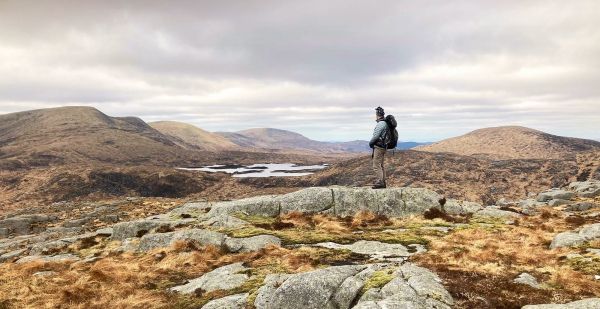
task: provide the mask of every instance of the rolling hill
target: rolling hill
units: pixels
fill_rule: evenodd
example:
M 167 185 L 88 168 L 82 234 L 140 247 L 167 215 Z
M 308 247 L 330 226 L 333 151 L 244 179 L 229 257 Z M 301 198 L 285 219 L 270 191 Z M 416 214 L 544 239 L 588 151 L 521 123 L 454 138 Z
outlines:
M 235 132 L 216 132 L 220 135 L 237 145 L 246 149 L 256 148 L 263 149 L 276 149 L 332 153 L 353 153 L 370 152 L 368 141 L 362 140 L 358 140 L 343 142 L 330 142 L 316 141 L 294 132 L 285 130 L 269 128 L 256 128 Z M 399 142 L 398 149 L 409 149 L 421 145 L 430 143 L 403 142 Z
M 229 140 L 218 134 L 212 133 L 199 128 L 193 125 L 181 122 L 173 121 L 160 121 L 147 123 L 153 128 L 165 135 L 169 137 L 169 139 L 179 146 L 190 149 L 194 149 L 210 151 L 217 151 L 239 149 L 241 148 Z
M 112 163 L 138 164 L 144 162 L 163 162 L 168 159 L 173 161 L 190 159 L 192 154 L 177 145 L 164 135 L 149 126 L 139 118 L 131 117 L 110 117 L 94 108 L 88 107 L 60 107 L 27 111 L 0 115 L 0 157 L 2 165 L 6 167 L 20 167 L 43 166 L 52 163 L 99 162 Z
M 476 130 L 461 136 L 448 139 L 429 145 L 416 147 L 415 150 L 431 152 L 445 152 L 471 156 L 485 157 L 497 159 L 562 159 L 582 152 L 600 150 L 600 142 L 584 139 L 565 137 L 553 135 L 529 128 L 517 126 L 504 126 L 487 128 Z

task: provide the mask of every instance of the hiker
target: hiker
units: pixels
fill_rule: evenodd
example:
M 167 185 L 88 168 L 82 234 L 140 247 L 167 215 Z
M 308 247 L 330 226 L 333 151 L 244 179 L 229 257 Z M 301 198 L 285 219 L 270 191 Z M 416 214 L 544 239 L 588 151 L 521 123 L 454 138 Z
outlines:
M 371 187 L 374 189 L 386 188 L 386 177 L 384 165 L 384 160 L 387 149 L 393 149 L 397 147 L 398 135 L 396 128 L 397 124 L 395 119 L 391 114 L 386 117 L 383 107 L 376 107 L 376 119 L 377 123 L 372 137 L 368 145 L 373 149 L 372 160 L 373 170 L 377 178 L 376 183 Z

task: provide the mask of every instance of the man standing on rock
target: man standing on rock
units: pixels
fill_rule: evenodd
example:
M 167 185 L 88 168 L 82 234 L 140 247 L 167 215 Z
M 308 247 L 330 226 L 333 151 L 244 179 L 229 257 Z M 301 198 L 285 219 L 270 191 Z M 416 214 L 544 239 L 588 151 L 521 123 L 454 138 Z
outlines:
M 377 124 L 374 130 L 373 135 L 368 145 L 373 149 L 372 158 L 372 162 L 373 170 L 377 178 L 377 180 L 372 188 L 375 189 L 386 188 L 386 178 L 384 166 L 384 159 L 386 152 L 387 148 L 385 144 L 385 135 L 388 134 L 388 126 L 384 118 L 385 114 L 383 107 L 376 107 L 376 120 Z

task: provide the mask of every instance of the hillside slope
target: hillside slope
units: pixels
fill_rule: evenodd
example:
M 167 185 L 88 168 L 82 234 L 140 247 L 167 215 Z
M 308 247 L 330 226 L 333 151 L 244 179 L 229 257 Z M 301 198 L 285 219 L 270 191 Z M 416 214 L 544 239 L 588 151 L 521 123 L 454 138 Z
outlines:
M 164 135 L 149 126 L 139 118 L 131 117 L 110 117 L 92 107 L 62 107 L 36 110 L 0 115 L 0 156 L 3 166 L 10 167 L 21 167 L 42 166 L 54 163 L 95 162 L 120 163 L 135 164 L 143 162 L 164 162 L 167 158 L 171 161 L 189 159 L 191 154 L 174 143 Z
M 600 151 L 579 154 L 574 158 L 562 160 L 518 159 L 500 161 L 448 153 L 433 153 L 411 150 L 390 153 L 386 158 L 386 170 L 389 186 L 413 186 L 429 188 L 449 197 L 471 200 L 490 205 L 495 203 L 500 198 L 515 198 L 550 188 L 563 186 L 573 181 L 600 180 L 600 171 L 597 165 L 600 160 Z M 297 186 L 324 185 L 364 186 L 372 184 L 374 180 L 370 156 L 362 156 L 339 163 L 308 177 L 303 183 L 293 184 Z M 285 179 L 280 181 L 293 183 L 296 179 Z
M 167 136 L 176 144 L 182 147 L 190 149 L 196 149 L 210 151 L 218 151 L 235 149 L 239 149 L 238 146 L 222 136 L 221 135 L 209 132 L 190 124 L 174 121 L 160 121 L 147 123 L 153 128 Z
M 446 152 L 472 156 L 488 157 L 498 159 L 559 159 L 573 156 L 574 154 L 587 151 L 600 150 L 600 142 L 590 140 L 552 135 L 533 129 L 516 126 L 505 126 L 479 129 L 458 137 L 447 139 L 430 145 L 417 147 L 415 150 L 431 152 Z

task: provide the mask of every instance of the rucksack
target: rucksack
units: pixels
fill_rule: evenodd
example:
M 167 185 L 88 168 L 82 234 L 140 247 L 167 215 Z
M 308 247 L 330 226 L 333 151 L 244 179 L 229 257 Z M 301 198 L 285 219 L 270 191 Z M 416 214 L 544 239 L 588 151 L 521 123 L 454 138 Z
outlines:
M 398 140 L 397 123 L 393 115 L 388 115 L 385 117 L 385 121 L 387 125 L 387 129 L 382 139 L 384 144 L 386 147 L 386 149 L 393 149 L 397 147 Z

